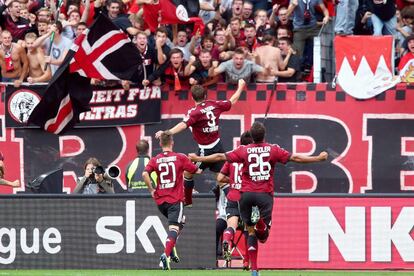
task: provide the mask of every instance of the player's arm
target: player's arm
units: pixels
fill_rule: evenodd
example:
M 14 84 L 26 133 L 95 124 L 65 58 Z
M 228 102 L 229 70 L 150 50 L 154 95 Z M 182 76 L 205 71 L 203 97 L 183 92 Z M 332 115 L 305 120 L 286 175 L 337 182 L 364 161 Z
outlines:
M 247 83 L 243 80 L 245 79 L 239 79 L 238 82 L 238 87 L 235 93 L 229 99 L 233 106 L 238 100 L 242 92 L 243 91 L 246 84 Z
M 174 135 L 186 129 L 187 128 L 187 124 L 184 122 L 180 122 L 172 128 L 166 131 L 168 131 L 173 135 Z M 162 133 L 165 132 L 160 130 L 155 134 L 155 138 L 159 139 Z
M 225 184 L 230 183 L 230 178 L 224 174 L 220 172 L 217 176 L 217 182 L 221 183 L 219 184 Z M 221 186 L 223 185 L 219 185 Z
M 328 154 L 327 152 L 323 151 L 317 156 L 309 156 L 297 154 L 292 154 L 289 160 L 297 163 L 311 163 L 323 161 L 327 160 Z
M 191 153 L 187 156 L 189 157 L 191 161 L 196 162 L 204 162 L 213 163 L 221 161 L 226 161 L 227 159 L 225 154 L 223 153 L 218 153 L 207 156 L 199 156 L 193 153 Z
M 151 182 L 150 174 L 146 171 L 145 170 L 142 174 L 143 179 L 152 197 L 154 197 L 154 194 L 155 190 L 152 185 L 152 180 Z
M 5 185 L 15 187 L 19 187 L 20 185 L 20 184 L 19 180 L 16 180 L 12 182 L 13 181 L 9 181 L 5 179 L 0 178 L 0 185 Z

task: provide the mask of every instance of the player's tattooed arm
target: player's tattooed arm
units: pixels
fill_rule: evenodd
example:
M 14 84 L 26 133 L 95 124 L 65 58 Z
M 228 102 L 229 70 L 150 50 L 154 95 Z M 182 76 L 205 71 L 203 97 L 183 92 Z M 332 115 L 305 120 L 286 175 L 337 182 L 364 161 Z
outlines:
M 235 104 L 238 100 L 241 94 L 245 87 L 246 83 L 244 80 L 245 79 L 239 79 L 238 83 L 238 87 L 235 93 L 232 95 L 230 99 L 229 99 L 232 104 Z
M 310 163 L 323 161 L 327 160 L 328 156 L 328 154 L 326 151 L 322 151 L 318 156 L 309 156 L 297 154 L 292 154 L 291 158 L 290 156 L 290 161 L 296 162 L 299 163 Z
M 218 153 L 207 156 L 199 156 L 193 153 L 189 153 L 188 156 L 192 162 L 208 162 L 212 163 L 226 160 L 226 155 L 223 153 Z
M 168 131 L 173 135 L 178 133 L 186 129 L 187 128 L 187 124 L 183 122 L 180 122 L 172 128 L 165 131 Z M 159 139 L 162 133 L 166 132 L 161 130 L 157 132 L 156 131 L 155 138 Z

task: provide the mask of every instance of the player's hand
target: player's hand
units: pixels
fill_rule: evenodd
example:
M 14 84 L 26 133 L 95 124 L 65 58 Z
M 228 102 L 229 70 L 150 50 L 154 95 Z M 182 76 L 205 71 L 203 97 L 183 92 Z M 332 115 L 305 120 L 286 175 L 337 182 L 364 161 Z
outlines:
M 328 153 L 326 151 L 323 151 L 319 154 L 318 159 L 321 161 L 327 160 L 328 156 Z
M 159 139 L 161 135 L 164 131 L 160 131 L 162 130 L 158 131 L 155 133 L 155 138 L 158 139 Z
M 194 153 L 189 153 L 188 156 L 189 159 L 194 162 L 198 162 L 198 160 L 199 156 Z
M 155 192 L 155 190 L 152 190 L 151 193 L 151 197 L 154 198 Z

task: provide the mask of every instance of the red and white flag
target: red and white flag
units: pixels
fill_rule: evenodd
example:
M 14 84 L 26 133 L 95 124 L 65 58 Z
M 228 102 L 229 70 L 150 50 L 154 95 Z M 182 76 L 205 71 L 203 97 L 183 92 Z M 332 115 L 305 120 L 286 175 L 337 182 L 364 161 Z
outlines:
M 360 99 L 367 99 L 373 97 L 394 86 L 400 81 L 399 78 L 394 76 L 394 53 L 393 40 L 392 36 L 348 36 L 344 37 L 338 36 L 335 39 L 335 50 L 336 62 L 337 82 L 345 92 L 354 97 Z

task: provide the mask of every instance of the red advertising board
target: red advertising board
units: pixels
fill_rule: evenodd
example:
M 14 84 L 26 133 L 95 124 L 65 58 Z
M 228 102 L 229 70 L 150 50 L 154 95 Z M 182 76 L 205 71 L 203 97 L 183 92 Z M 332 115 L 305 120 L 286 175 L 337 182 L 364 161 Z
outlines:
M 230 150 L 238 143 L 238 138 L 243 131 L 247 130 L 254 120 L 263 120 L 270 97 L 270 109 L 265 123 L 267 130 L 266 141 L 278 144 L 291 152 L 311 154 L 326 150 L 331 154 L 325 163 L 303 165 L 291 163 L 285 166 L 277 166 L 274 191 L 281 193 L 411 193 L 414 189 L 414 166 L 411 159 L 414 154 L 414 100 L 413 85 L 401 84 L 369 100 L 356 100 L 345 93 L 340 87 L 322 82 L 322 84 L 278 84 L 274 92 L 272 84 L 249 84 L 239 100 L 229 112 L 225 112 L 220 119 L 221 135 L 225 150 Z M 4 104 L 0 105 L 0 150 L 5 154 L 6 176 L 10 180 L 19 179 L 23 185 L 19 188 L 0 187 L 0 193 L 10 193 L 24 190 L 24 184 L 47 171 L 60 167 L 64 169 L 64 191 L 69 192 L 74 188 L 76 176 L 83 174 L 82 165 L 89 156 L 96 156 L 104 165 L 115 164 L 121 168 L 122 176 L 119 180 L 120 187 L 125 188 L 124 171 L 126 166 L 136 155 L 135 145 L 138 140 L 144 138 L 150 141 L 150 154 L 157 154 L 161 150 L 154 135 L 157 130 L 169 128 L 182 120 L 186 113 L 194 104 L 188 91 L 176 92 L 165 86 L 161 92 L 162 102 L 161 123 L 152 125 L 94 128 L 78 128 L 60 136 L 49 134 L 36 129 L 6 129 L 4 121 Z M 197 151 L 197 146 L 191 136 L 191 131 L 187 130 L 175 136 L 175 151 L 187 153 Z M 208 98 L 221 100 L 230 98 L 236 87 L 228 84 L 219 84 L 208 90 Z M 201 192 L 208 192 L 215 183 L 213 175 L 204 174 L 196 180 L 196 189 Z
M 414 225 L 414 202 L 412 198 L 334 197 L 275 197 L 271 232 L 267 243 L 259 245 L 259 268 L 270 268 L 297 269 L 301 268 L 314 269 L 414 269 L 414 245 L 412 229 Z

